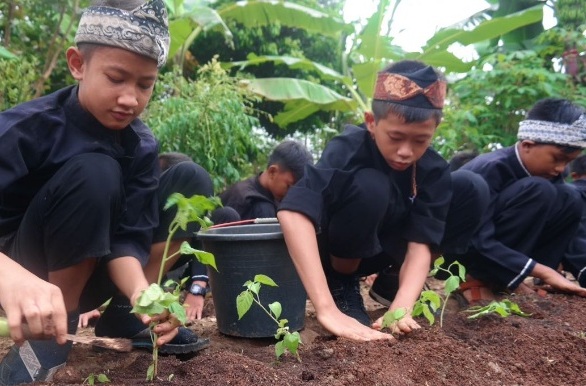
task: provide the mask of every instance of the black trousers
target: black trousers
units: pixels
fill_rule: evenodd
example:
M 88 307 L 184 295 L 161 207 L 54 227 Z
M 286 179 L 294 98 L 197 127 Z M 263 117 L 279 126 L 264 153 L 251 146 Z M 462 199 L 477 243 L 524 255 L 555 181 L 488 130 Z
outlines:
M 330 255 L 342 258 L 362 258 L 356 274 L 362 276 L 378 272 L 389 265 L 401 265 L 405 257 L 408 241 L 401 237 L 408 209 L 403 197 L 396 186 L 384 174 L 372 169 L 365 169 L 356 173 L 352 184 L 347 189 L 347 204 L 331 213 L 328 226 L 324 233 L 318 236 L 322 263 L 326 271 L 331 270 Z M 489 200 L 488 184 L 479 176 L 466 170 L 459 170 L 451 173 L 453 193 L 446 219 L 444 234 L 440 245 L 432 247 L 432 252 L 464 252 L 468 249 L 471 237 L 478 227 L 482 213 L 486 210 Z
M 41 278 L 47 279 L 49 272 L 75 265 L 88 258 L 98 258 L 98 263 L 95 272 L 87 283 L 80 300 L 80 312 L 98 307 L 115 293 L 116 289 L 109 277 L 105 261 L 99 258 L 110 254 L 110 239 L 125 212 L 122 172 L 118 163 L 110 157 L 102 154 L 89 153 L 74 157 L 64 164 L 36 195 L 28 207 L 18 230 L 5 242 L 2 251 Z M 167 237 L 169 225 L 176 213 L 176 209 L 162 210 L 167 199 L 173 192 L 179 192 L 188 197 L 195 194 L 209 196 L 213 194 L 213 186 L 209 174 L 200 166 L 191 162 L 182 162 L 162 173 L 157 193 L 159 216 L 159 223 L 150 242 L 164 241 Z M 193 229 L 177 232 L 176 238 L 191 237 Z
M 519 252 L 546 266 L 556 269 L 566 258 L 570 243 L 574 238 L 580 222 L 583 205 L 578 191 L 567 184 L 554 184 L 540 177 L 527 177 L 513 183 L 501 192 L 495 202 L 492 220 L 494 227 L 494 238 L 509 248 Z M 516 288 L 527 274 L 509 269 L 506 261 L 494 262 L 500 257 L 494 255 L 490 257 L 484 255 L 475 248 L 471 248 L 467 254 L 454 257 L 464 264 L 471 275 L 478 279 L 502 288 Z M 581 262 L 585 262 L 584 255 Z

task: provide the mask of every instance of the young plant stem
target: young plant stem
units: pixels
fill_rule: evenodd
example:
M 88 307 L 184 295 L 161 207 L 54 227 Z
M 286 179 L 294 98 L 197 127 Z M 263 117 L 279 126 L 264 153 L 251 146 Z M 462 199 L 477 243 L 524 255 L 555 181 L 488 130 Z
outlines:
M 253 298 L 254 302 L 258 304 L 265 313 L 273 320 L 278 324 L 279 324 L 279 321 L 263 306 L 260 301 L 258 294 L 254 294 L 256 295 L 256 298 Z
M 165 270 L 166 262 L 174 256 L 179 254 L 179 250 L 170 256 L 168 256 L 170 247 L 172 240 L 172 238 L 180 225 L 179 223 L 172 223 L 169 230 L 169 234 L 166 241 L 165 245 L 162 259 L 159 271 L 157 282 L 160 286 Z

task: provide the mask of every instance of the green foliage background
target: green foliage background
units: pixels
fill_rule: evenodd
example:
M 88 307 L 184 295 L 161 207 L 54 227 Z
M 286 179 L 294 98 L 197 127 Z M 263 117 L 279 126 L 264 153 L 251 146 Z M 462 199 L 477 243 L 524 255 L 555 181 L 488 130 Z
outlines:
M 257 145 L 253 129 L 259 127 L 258 116 L 251 106 L 257 99 L 238 83 L 238 79 L 230 76 L 222 69 L 215 59 L 203 66 L 197 71 L 197 80 L 191 80 L 183 77 L 178 69 L 161 75 L 156 87 L 154 95 L 143 117 L 145 121 L 151 128 L 160 142 L 161 152 L 175 151 L 187 154 L 209 172 L 212 176 L 216 190 L 220 190 L 225 186 L 235 182 L 245 176 L 254 172 L 254 165 L 263 149 Z

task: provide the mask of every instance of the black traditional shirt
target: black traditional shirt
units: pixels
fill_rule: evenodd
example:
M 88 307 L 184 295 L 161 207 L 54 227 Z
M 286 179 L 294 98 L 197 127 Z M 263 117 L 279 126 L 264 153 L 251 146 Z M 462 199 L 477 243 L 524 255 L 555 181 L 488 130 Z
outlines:
M 276 208 L 277 204 L 274 199 L 271 193 L 260 184 L 259 176 L 255 176 L 236 183 L 230 187 L 220 195 L 221 200 L 224 206 L 230 206 L 238 212 L 242 220 L 248 219 L 265 218 L 272 218 L 276 216 Z
M 401 220 L 401 230 L 404 240 L 438 246 L 443 238 L 446 217 L 452 194 L 451 179 L 447 163 L 434 149 L 428 148 L 416 164 L 415 178 L 416 182 L 416 190 L 413 185 L 413 166 L 404 171 L 396 171 L 389 167 L 366 128 L 347 125 L 343 133 L 329 141 L 319 161 L 314 165 L 306 166 L 304 177 L 299 180 L 289 191 L 279 206 L 278 210 L 289 210 L 299 212 L 307 216 L 318 230 L 327 225 L 328 214 L 334 210 L 343 199 L 344 188 L 351 180 L 355 172 L 364 168 L 373 168 L 389 176 L 389 181 L 395 184 L 401 193 L 404 203 L 408 208 Z
M 137 118 L 126 129 L 116 131 L 107 129 L 79 104 L 76 85 L 59 90 L 51 94 L 19 105 L 0 114 L 0 236 L 5 236 L 17 230 L 30 202 L 39 190 L 58 170 L 65 162 L 77 155 L 87 153 L 99 153 L 108 155 L 118 161 L 122 170 L 125 198 L 124 214 L 119 227 L 112 236 L 110 254 L 106 259 L 128 256 L 137 257 L 144 265 L 149 255 L 153 229 L 158 223 L 157 201 L 155 196 L 158 185 L 159 171 L 157 157 L 157 144 L 151 130 Z
M 536 265 L 534 260 L 522 253 L 510 248 L 498 241 L 495 237 L 495 228 L 493 220 L 495 216 L 495 204 L 500 192 L 512 184 L 530 175 L 521 162 L 514 145 L 488 153 L 480 155 L 463 166 L 462 169 L 466 169 L 481 175 L 487 182 L 490 192 L 490 203 L 488 208 L 482 216 L 480 228 L 473 237 L 472 244 L 477 251 L 483 256 L 511 271 L 511 280 L 507 287 L 515 288 L 529 275 Z M 564 184 L 563 178 L 559 176 L 550 181 L 555 184 Z

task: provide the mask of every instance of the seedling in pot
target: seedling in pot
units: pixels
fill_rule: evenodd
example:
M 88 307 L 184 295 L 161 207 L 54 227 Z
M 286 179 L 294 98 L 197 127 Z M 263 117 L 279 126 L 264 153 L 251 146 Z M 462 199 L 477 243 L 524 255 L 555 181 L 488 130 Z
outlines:
M 282 305 L 278 302 L 274 302 L 268 305 L 268 309 L 261 303 L 259 294 L 262 285 L 277 287 L 277 284 L 269 277 L 265 275 L 259 274 L 255 276 L 253 281 L 247 280 L 243 286 L 247 288 L 237 296 L 236 303 L 239 321 L 249 310 L 254 302 L 278 325 L 274 336 L 278 341 L 275 346 L 275 353 L 278 360 L 286 350 L 295 356 L 300 363 L 301 361 L 298 351 L 298 347 L 302 342 L 299 332 L 290 332 L 287 325 L 288 319 L 279 319 L 282 312 Z
M 176 204 L 177 212 L 170 225 L 157 282 L 152 284 L 141 294 L 131 312 L 152 316 L 161 314 L 167 311 L 183 325 L 187 322 L 185 309 L 180 302 L 180 291 L 182 283 L 178 284 L 172 281 L 167 281 L 164 286 L 161 286 L 165 266 L 167 261 L 179 254 L 184 255 L 192 255 L 203 264 L 209 265 L 217 270 L 214 255 L 210 253 L 192 248 L 188 242 L 183 242 L 179 250 L 173 254 L 169 255 L 170 244 L 176 232 L 180 229 L 186 230 L 189 223 L 196 222 L 200 225 L 201 229 L 207 229 L 212 223 L 206 215 L 217 207 L 221 205 L 219 198 L 215 197 L 210 198 L 198 195 L 187 198 L 179 193 L 174 193 L 169 198 L 165 206 L 165 210 Z M 147 371 L 147 381 L 151 381 L 156 378 L 158 370 L 158 348 L 155 343 L 158 337 L 152 330 L 156 323 L 151 323 L 151 338 L 153 342 L 152 362 Z

